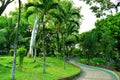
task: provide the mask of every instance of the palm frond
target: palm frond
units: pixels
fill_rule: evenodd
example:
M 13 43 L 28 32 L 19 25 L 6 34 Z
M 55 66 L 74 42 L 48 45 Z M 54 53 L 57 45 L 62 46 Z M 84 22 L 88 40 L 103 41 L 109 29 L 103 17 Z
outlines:
M 69 22 L 73 23 L 79 27 L 80 26 L 78 21 L 73 20 L 69 20 Z
M 44 5 L 37 2 L 35 3 L 29 3 L 25 4 L 25 8 L 28 9 L 30 7 L 40 8 L 40 9 L 44 8 Z
M 53 3 L 49 6 L 48 10 L 53 9 L 57 9 L 58 5 L 58 3 Z
M 29 11 L 27 12 L 25 17 L 27 18 L 35 12 L 33 11 Z
M 25 9 L 29 9 L 27 8 L 34 6 L 34 3 L 28 3 L 26 4 L 25 5 Z

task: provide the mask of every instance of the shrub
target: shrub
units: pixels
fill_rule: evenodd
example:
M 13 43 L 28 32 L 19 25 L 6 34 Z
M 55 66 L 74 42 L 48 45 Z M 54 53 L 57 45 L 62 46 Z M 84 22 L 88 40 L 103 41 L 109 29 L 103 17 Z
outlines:
M 10 49 L 9 51 L 9 55 L 12 56 L 13 56 L 14 52 L 14 49 Z
M 103 64 L 107 61 L 106 60 L 102 58 L 92 58 L 91 61 L 91 63 L 98 65 Z
M 19 66 L 21 67 L 23 63 L 23 60 L 26 54 L 26 50 L 27 51 L 23 45 L 22 47 L 18 48 L 17 52 L 19 59 Z
M 83 58 L 78 61 L 82 63 L 87 63 L 88 61 L 88 59 L 87 58 Z

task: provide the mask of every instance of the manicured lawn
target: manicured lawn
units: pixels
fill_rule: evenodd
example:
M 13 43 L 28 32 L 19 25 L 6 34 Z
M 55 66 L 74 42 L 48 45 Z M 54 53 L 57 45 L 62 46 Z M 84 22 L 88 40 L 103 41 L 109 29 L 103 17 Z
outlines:
M 47 57 L 47 69 L 45 74 L 42 73 L 43 63 L 43 59 L 39 57 L 39 59 L 38 57 L 36 63 L 33 62 L 33 58 L 25 58 L 24 61 L 22 70 L 19 68 L 18 63 L 18 59 L 17 57 L 17 62 L 16 75 L 15 73 L 16 77 L 16 80 L 56 80 L 57 78 L 69 76 L 73 74 L 75 74 L 79 72 L 81 70 L 77 68 L 76 68 L 69 64 L 67 64 L 67 68 L 65 71 L 63 68 L 63 60 L 61 59 L 56 58 L 52 57 Z M 0 80 L 8 80 L 10 79 L 11 71 L 13 57 L 7 56 L 8 57 L 4 56 L 5 57 L 1 56 L 0 57 Z

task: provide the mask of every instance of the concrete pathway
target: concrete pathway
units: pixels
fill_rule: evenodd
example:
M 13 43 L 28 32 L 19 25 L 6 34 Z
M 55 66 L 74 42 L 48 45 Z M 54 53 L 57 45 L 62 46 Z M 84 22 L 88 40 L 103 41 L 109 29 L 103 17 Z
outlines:
M 81 74 L 79 75 L 81 76 L 79 76 L 74 80 L 120 80 L 118 76 L 118 79 L 114 76 L 115 75 L 111 73 L 105 69 L 102 70 L 102 68 L 99 68 L 85 65 L 83 64 L 73 62 L 75 61 L 70 61 L 70 63 L 78 65 L 82 70 Z M 111 70 L 111 72 L 112 72 L 112 71 Z M 114 72 L 113 71 L 113 73 L 114 73 Z

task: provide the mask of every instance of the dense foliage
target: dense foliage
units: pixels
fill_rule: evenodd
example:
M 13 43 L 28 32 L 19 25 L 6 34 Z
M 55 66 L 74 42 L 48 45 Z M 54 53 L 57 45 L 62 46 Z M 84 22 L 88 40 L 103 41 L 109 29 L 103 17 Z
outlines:
M 81 40 L 80 41 L 80 46 L 82 46 L 82 51 L 86 53 L 83 54 L 83 58 L 85 54 L 87 58 L 90 59 L 95 57 L 97 58 L 101 58 L 105 59 L 106 62 L 105 65 L 108 65 L 113 67 L 117 69 L 120 69 L 118 68 L 120 65 L 119 66 L 120 62 L 119 64 L 120 60 L 120 45 L 119 47 L 120 41 L 120 34 L 119 36 L 120 30 L 120 13 L 118 13 L 114 15 L 110 15 L 106 17 L 108 18 L 102 19 L 97 21 L 95 25 L 96 25 L 96 28 L 88 32 L 86 32 L 80 35 Z

